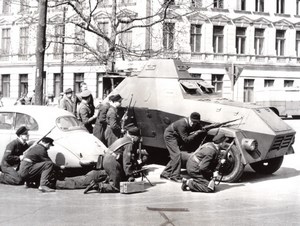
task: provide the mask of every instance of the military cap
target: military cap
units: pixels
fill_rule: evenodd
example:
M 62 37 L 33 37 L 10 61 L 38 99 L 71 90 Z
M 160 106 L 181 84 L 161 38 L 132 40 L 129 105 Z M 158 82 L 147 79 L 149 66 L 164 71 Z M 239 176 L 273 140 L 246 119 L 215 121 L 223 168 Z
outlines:
M 199 122 L 200 124 L 200 114 L 197 112 L 192 112 L 190 116 L 191 121 L 195 122 Z
M 225 134 L 222 132 L 218 132 L 214 137 L 212 141 L 217 144 L 222 143 L 226 138 Z
M 22 126 L 16 131 L 16 135 L 18 136 L 23 135 L 27 135 L 29 130 L 27 127 L 23 126 Z
M 44 137 L 44 139 L 43 137 L 41 141 L 47 144 L 51 144 L 49 145 L 54 146 L 54 143 L 53 145 L 54 140 L 52 138 L 48 137 Z
M 118 102 L 122 101 L 123 98 L 118 94 L 114 96 L 111 101 L 114 102 Z
M 114 99 L 115 95 L 111 95 L 108 97 L 109 101 L 112 101 Z
M 80 95 L 81 95 L 82 98 L 86 98 L 91 95 L 91 92 L 89 90 L 85 90 L 83 91 L 82 91 Z
M 69 89 L 66 89 L 64 93 L 66 94 L 71 93 L 73 92 L 71 88 L 67 88 Z
M 130 135 L 136 136 L 140 136 L 140 130 L 135 126 L 131 126 L 133 127 L 129 127 L 127 130 Z

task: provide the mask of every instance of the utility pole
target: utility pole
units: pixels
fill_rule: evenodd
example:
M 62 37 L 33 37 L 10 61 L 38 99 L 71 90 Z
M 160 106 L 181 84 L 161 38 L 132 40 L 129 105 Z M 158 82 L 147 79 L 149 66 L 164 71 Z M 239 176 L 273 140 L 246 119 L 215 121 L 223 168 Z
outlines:
M 63 92 L 63 88 L 64 86 L 63 82 L 64 78 L 64 55 L 65 39 L 65 22 L 66 12 L 67 8 L 65 6 L 63 9 L 62 27 L 62 31 L 61 46 L 61 57 L 60 74 L 60 92 Z
M 47 12 L 47 6 L 48 0 L 39 0 L 38 8 L 39 14 L 39 18 L 37 31 L 37 35 L 36 56 L 36 71 L 35 92 L 35 104 L 38 105 L 42 105 L 43 103 L 43 85 L 44 63 L 45 52 L 46 40 L 46 34 Z

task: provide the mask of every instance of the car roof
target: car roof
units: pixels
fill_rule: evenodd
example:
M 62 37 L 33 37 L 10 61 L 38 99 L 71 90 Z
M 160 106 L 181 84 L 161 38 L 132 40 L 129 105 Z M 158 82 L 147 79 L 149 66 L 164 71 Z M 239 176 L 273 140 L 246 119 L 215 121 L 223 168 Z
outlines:
M 26 114 L 31 116 L 36 120 L 39 125 L 40 129 L 38 130 L 42 130 L 49 129 L 49 124 L 51 128 L 52 123 L 54 127 L 55 123 L 55 121 L 58 117 L 65 116 L 74 116 L 73 114 L 65 110 L 61 109 L 57 107 L 48 106 L 28 105 L 16 105 L 14 106 L 0 107 L 0 112 L 14 112 Z

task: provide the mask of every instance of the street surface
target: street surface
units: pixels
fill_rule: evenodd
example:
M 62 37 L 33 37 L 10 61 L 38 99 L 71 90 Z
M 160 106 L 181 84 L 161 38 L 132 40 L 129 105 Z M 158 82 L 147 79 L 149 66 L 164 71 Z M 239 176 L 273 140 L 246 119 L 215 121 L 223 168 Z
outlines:
M 239 183 L 226 184 L 222 183 L 217 187 L 217 192 L 211 194 L 184 192 L 180 189 L 181 184 L 160 179 L 159 176 L 164 166 L 156 165 L 148 166 L 153 168 L 148 177 L 155 186 L 150 186 L 145 179 L 146 192 L 133 194 L 102 194 L 90 192 L 87 196 L 83 194 L 83 190 L 58 190 L 54 193 L 42 193 L 35 189 L 27 189 L 22 186 L 16 186 L 0 185 L 0 225 L 73 225 L 83 225 L 154 226 L 166 225 L 187 226 L 193 225 L 198 226 L 214 225 L 219 226 L 228 225 L 235 226 L 293 226 L 300 225 L 300 120 L 287 120 L 286 122 L 292 126 L 297 132 L 294 148 L 296 153 L 285 157 L 282 167 L 272 175 L 258 175 L 247 166 Z M 147 207 L 156 208 L 163 208 L 163 211 L 148 210 Z M 167 211 L 174 207 L 177 211 Z

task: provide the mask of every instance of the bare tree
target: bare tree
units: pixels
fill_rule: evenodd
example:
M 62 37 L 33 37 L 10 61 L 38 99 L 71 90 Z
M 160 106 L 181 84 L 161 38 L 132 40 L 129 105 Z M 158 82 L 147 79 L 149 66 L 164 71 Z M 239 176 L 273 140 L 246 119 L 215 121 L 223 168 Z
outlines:
M 144 48 L 135 49 L 130 44 L 121 41 L 121 37 L 126 35 L 129 32 L 135 29 L 148 29 L 164 21 L 168 16 L 169 6 L 175 2 L 171 0 L 162 1 L 161 5 L 154 11 L 152 9 L 143 16 L 139 17 L 137 13 L 133 13 L 124 6 L 119 5 L 120 0 L 112 0 L 109 5 L 109 7 L 105 6 L 105 12 L 98 10 L 104 7 L 107 1 L 103 0 L 91 0 L 87 1 L 79 0 L 55 0 L 50 3 L 50 7 L 67 7 L 69 16 L 64 23 L 67 24 L 73 24 L 78 30 L 72 35 L 66 35 L 64 44 L 75 45 L 79 48 L 85 49 L 86 54 L 95 61 L 95 59 L 101 64 L 107 65 L 107 69 L 111 71 L 115 70 L 115 64 L 116 58 L 128 58 L 145 56 L 149 56 L 152 54 L 157 54 L 150 49 Z M 100 44 L 101 45 L 96 46 L 86 41 L 83 33 L 88 33 L 96 36 Z M 98 18 L 100 13 L 102 18 L 104 18 L 110 23 L 104 24 L 99 22 Z M 107 30 L 109 26 L 109 33 Z

